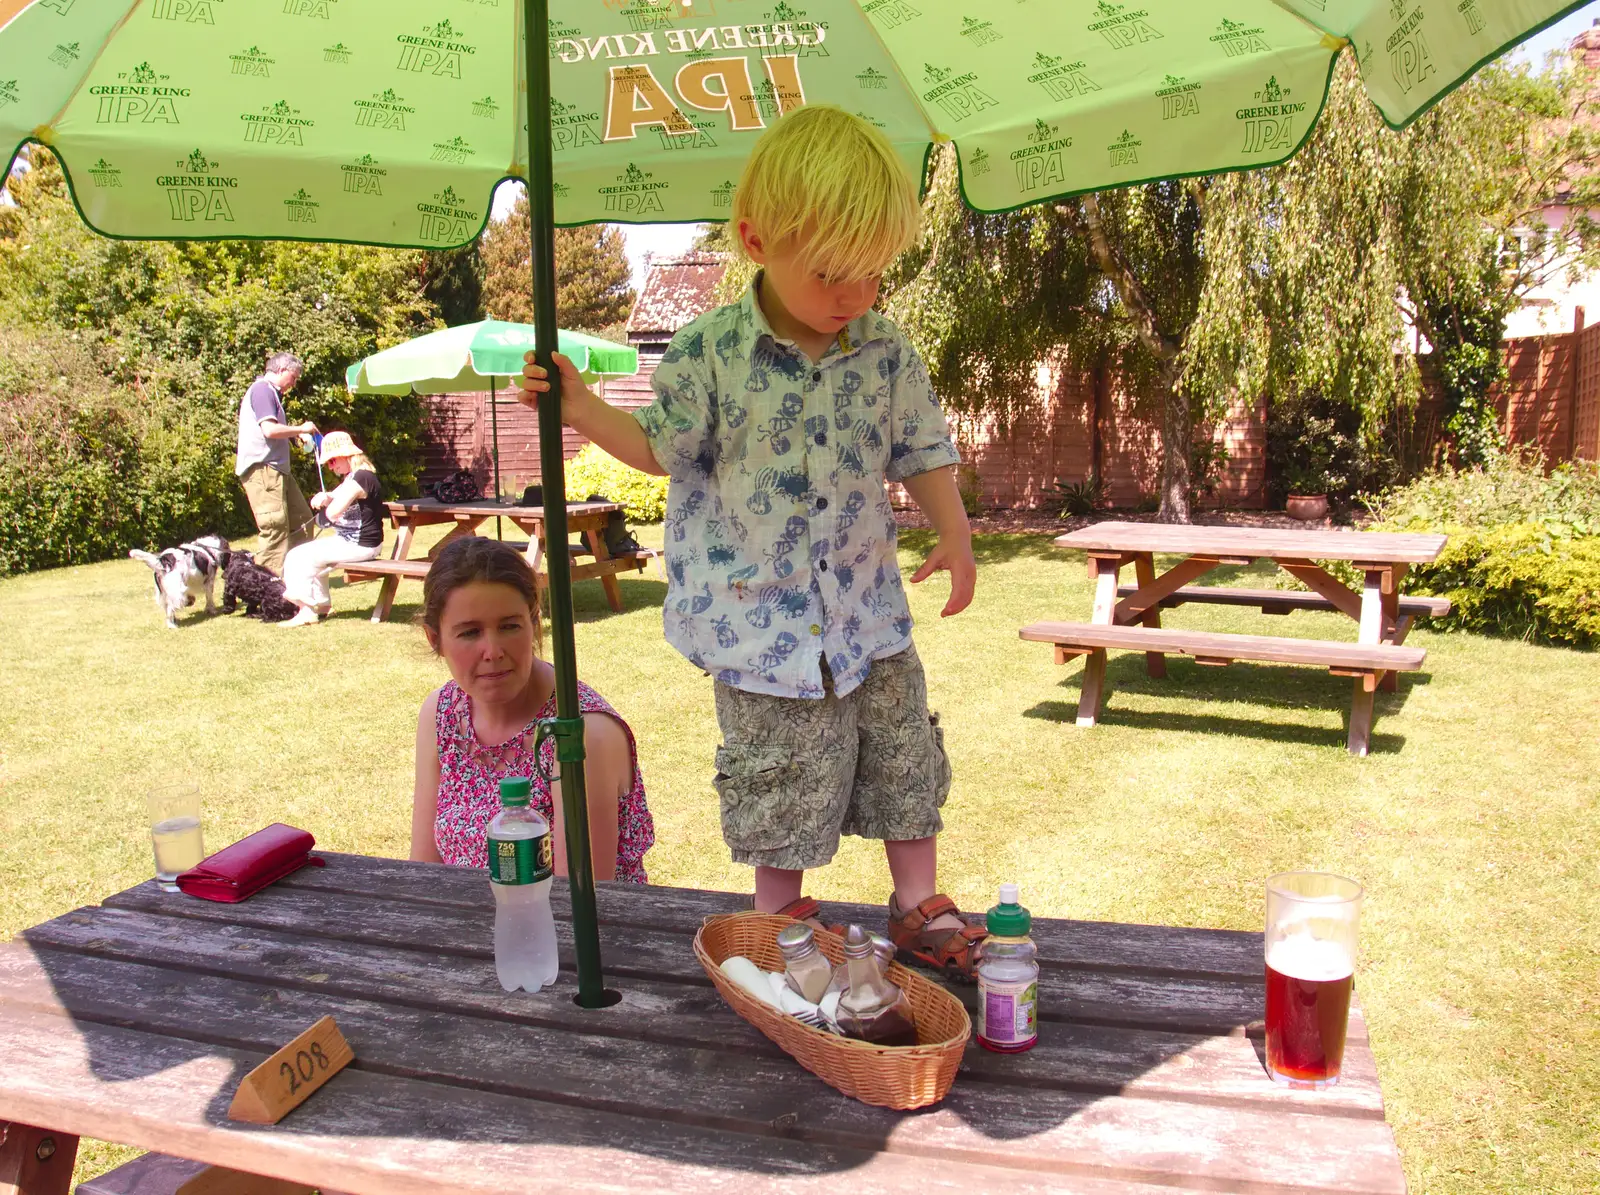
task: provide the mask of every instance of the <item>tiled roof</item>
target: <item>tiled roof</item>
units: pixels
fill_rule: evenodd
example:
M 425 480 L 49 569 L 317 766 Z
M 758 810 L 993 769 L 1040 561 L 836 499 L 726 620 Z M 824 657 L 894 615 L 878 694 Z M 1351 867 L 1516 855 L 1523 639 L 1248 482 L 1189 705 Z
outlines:
M 627 334 L 635 338 L 642 334 L 658 332 L 670 335 L 713 307 L 712 292 L 726 269 L 725 254 L 710 252 L 690 252 L 683 254 L 653 259 L 626 326 Z

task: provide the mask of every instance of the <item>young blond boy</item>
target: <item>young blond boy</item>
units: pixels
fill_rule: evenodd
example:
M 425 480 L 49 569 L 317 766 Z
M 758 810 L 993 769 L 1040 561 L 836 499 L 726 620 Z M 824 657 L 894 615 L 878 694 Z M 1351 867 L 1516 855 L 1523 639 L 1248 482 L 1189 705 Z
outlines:
M 936 715 L 931 715 L 896 557 L 896 526 L 884 483 L 902 481 L 939 536 L 912 583 L 948 569 L 952 588 L 942 615 L 958 614 L 972 599 L 976 568 L 954 470 L 959 460 L 921 359 L 896 326 L 871 310 L 883 271 L 917 236 L 920 213 L 914 186 L 885 138 L 863 120 L 834 108 L 808 106 L 786 116 L 758 142 L 740 180 L 730 217 L 741 252 L 761 269 L 741 301 L 712 311 L 678 331 L 654 375 L 655 403 L 631 416 L 588 392 L 570 362 L 558 354 L 564 420 L 618 459 L 642 471 L 670 476 L 665 542 L 669 586 L 663 618 L 669 642 L 713 678 L 723 744 L 715 757 L 723 830 L 735 861 L 755 866 L 755 908 L 814 920 L 817 903 L 801 895 L 804 871 L 830 862 L 842 833 L 883 839 L 894 886 L 889 908 L 890 937 L 928 963 L 970 975 L 973 942 L 983 937 L 936 888 L 936 842 L 951 775 Z M 533 395 L 548 389 L 545 370 L 530 362 L 519 384 Z

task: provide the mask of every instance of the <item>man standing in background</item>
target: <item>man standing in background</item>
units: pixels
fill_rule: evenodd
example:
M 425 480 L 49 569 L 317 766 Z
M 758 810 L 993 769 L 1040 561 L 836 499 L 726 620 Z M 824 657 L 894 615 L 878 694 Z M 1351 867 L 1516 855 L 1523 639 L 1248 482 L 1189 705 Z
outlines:
M 297 383 L 304 365 L 293 353 L 279 352 L 268 357 L 263 375 L 254 381 L 242 399 L 239 416 L 236 471 L 247 497 L 261 537 L 254 557 L 259 564 L 280 575 L 288 549 L 313 538 L 311 526 L 315 516 L 290 472 L 289 440 L 317 433 L 315 425 L 309 421 L 287 424 L 282 398 Z

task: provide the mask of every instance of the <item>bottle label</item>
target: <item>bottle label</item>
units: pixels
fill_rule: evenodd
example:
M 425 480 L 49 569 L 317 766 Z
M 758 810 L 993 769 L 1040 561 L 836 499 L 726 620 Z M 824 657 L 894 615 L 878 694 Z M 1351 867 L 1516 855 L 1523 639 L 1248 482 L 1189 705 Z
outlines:
M 534 884 L 548 878 L 553 874 L 553 849 L 549 833 L 529 838 L 509 839 L 488 838 L 488 864 L 491 882 L 499 884 L 512 885 Z
M 1021 1045 L 1032 1042 L 1037 1036 L 1037 980 L 995 981 L 985 979 L 980 975 L 978 1035 L 982 1038 L 997 1045 Z

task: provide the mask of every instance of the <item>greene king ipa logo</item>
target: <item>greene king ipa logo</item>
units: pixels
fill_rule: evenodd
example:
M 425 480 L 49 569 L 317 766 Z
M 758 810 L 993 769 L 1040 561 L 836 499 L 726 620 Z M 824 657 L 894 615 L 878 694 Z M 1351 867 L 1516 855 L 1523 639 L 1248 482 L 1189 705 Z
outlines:
M 169 75 L 160 74 L 146 61 L 131 70 L 117 73 L 118 83 L 92 86 L 88 91 L 97 101 L 96 123 L 179 123 L 178 101 L 190 98 L 190 89 L 172 86 Z
M 244 52 L 230 55 L 231 74 L 270 78 L 271 74 L 270 67 L 275 64 L 275 59 L 267 55 L 256 46 L 252 46 Z
M 262 107 L 258 112 L 241 114 L 240 119 L 245 125 L 244 141 L 285 146 L 304 146 L 304 131 L 315 126 L 315 121 L 300 115 L 301 110 L 292 106 L 284 99 Z
M 1081 61 L 1065 62 L 1062 57 L 1038 52 L 1032 66 L 1034 71 L 1026 77 L 1028 82 L 1040 86 L 1049 98 L 1058 101 L 1065 101 L 1102 89 L 1084 73 L 1085 63 Z
M 480 99 L 473 101 L 471 105 L 471 112 L 474 117 L 493 118 L 498 114 L 500 105 L 494 99 L 492 95 L 486 95 Z
M 49 62 L 66 70 L 81 57 L 80 42 L 75 42 L 66 44 L 57 44 L 48 57 Z
M 712 208 L 731 208 L 731 201 L 736 189 L 736 183 L 730 180 L 726 180 L 710 190 L 710 199 Z
M 887 77 L 884 73 L 880 72 L 869 66 L 863 71 L 855 76 L 859 89 L 886 90 L 888 84 Z
M 1138 150 L 1142 145 L 1142 141 L 1125 129 L 1119 138 L 1108 146 L 1109 164 L 1112 168 L 1122 168 L 1139 164 Z
M 447 18 L 431 26 L 422 26 L 420 35 L 400 34 L 395 38 L 401 50 L 395 69 L 417 73 L 424 73 L 461 79 L 462 57 L 476 55 L 475 47 L 461 40 L 461 34 Z
M 861 6 L 861 11 L 885 29 L 891 29 L 920 17 L 922 13 L 905 0 L 870 0 Z
M 1227 57 L 1236 57 L 1271 51 L 1271 47 L 1263 38 L 1264 29 L 1248 26 L 1223 18 L 1219 24 L 1218 31 L 1209 38 L 1210 42 L 1221 46 Z
M 430 155 L 430 160 L 452 164 L 466 164 L 469 158 L 477 152 L 463 139 L 458 135 L 443 142 L 433 143 L 433 151 Z
M 452 187 L 446 186 L 442 191 L 434 194 L 432 203 L 418 203 L 415 208 L 421 214 L 418 238 L 442 244 L 458 244 L 469 240 L 480 217 L 476 212 L 463 206 L 465 201 L 456 195 Z
M 673 18 L 673 0 L 630 0 L 622 7 L 621 14 L 635 33 L 664 30 L 669 27 Z
M 764 19 L 770 26 L 799 25 L 812 29 L 815 35 L 809 38 L 802 36 L 798 38 L 798 45 L 789 45 L 786 40 L 777 42 L 762 49 L 762 55 L 766 57 L 790 54 L 800 57 L 812 56 L 829 57 L 830 52 L 824 43 L 829 27 L 828 21 L 810 21 L 807 10 L 791 6 L 783 0 L 779 0 L 773 9 L 763 14 Z
M 998 101 L 977 86 L 977 75 L 973 72 L 954 75 L 951 69 L 924 63 L 923 83 L 930 88 L 921 94 L 925 102 L 936 103 L 953 121 L 961 121 L 988 107 L 998 106 Z
M 323 49 L 323 59 L 325 63 L 337 65 L 348 65 L 353 52 L 340 41 Z
M 107 160 L 102 157 L 89 167 L 88 172 L 95 188 L 120 189 L 122 185 L 120 180 L 121 170 L 111 165 Z
M 554 19 L 549 19 L 547 23 L 548 29 L 549 57 L 553 60 L 558 58 L 559 54 L 557 43 L 563 39 L 576 39 L 582 36 L 581 30 L 576 27 L 562 24 Z
M 691 134 L 679 133 L 671 133 L 663 126 L 657 126 L 656 130 L 664 150 L 678 150 L 714 148 L 718 145 L 711 133 L 715 123 L 708 118 L 691 115 L 686 118 L 695 131 Z
M 601 144 L 601 138 L 597 130 L 601 114 L 597 110 L 585 111 L 574 105 L 567 104 L 552 97 L 550 106 L 551 116 L 551 138 L 553 151 L 558 152 L 577 147 Z
M 1162 120 L 1168 120 L 1199 114 L 1198 93 L 1202 86 L 1199 82 L 1188 82 L 1184 77 L 1167 74 L 1163 86 L 1154 93 L 1162 102 Z
M 0 110 L 18 101 L 18 82 L 15 78 L 8 80 L 0 80 Z
M 406 130 L 406 116 L 415 113 L 415 107 L 406 104 L 403 98 L 392 89 L 373 94 L 371 99 L 354 101 L 356 112 L 355 124 L 359 127 L 366 127 L 402 131 Z
M 973 46 L 980 47 L 1003 39 L 1003 35 L 994 27 L 993 23 L 968 16 L 964 16 L 959 34 Z
M 284 0 L 282 12 L 287 15 L 326 20 L 330 20 L 330 6 L 338 0 Z
M 1403 93 L 1407 93 L 1434 73 L 1436 69 L 1421 28 L 1425 14 L 1420 6 L 1405 15 L 1405 0 L 1391 0 L 1390 13 L 1399 24 L 1386 40 L 1385 47 L 1389 55 L 1393 77 Z
M 1032 191 L 1053 183 L 1065 184 L 1063 152 L 1072 146 L 1072 137 L 1058 137 L 1059 126 L 1036 120 L 1034 131 L 1027 136 L 1028 145 L 1015 151 L 1010 155 L 1014 168 L 1017 186 L 1020 191 Z
M 1087 26 L 1087 31 L 1099 33 L 1113 49 L 1121 49 L 1151 41 L 1162 39 L 1163 35 L 1147 22 L 1148 11 L 1141 9 L 1127 13 L 1125 4 L 1113 4 L 1106 0 L 1099 0 L 1096 9 L 1097 19 Z
M 155 0 L 150 9 L 153 19 L 215 25 L 214 6 L 225 0 Z
M 176 222 L 217 221 L 234 222 L 227 194 L 238 189 L 238 178 L 215 173 L 219 163 L 210 159 L 198 148 L 176 163 L 176 173 L 157 176 L 155 184 L 166 190 L 169 199 L 170 219 Z
M 987 151 L 980 146 L 973 151 L 966 160 L 965 165 L 967 170 L 974 178 L 981 177 L 989 173 L 992 167 L 991 157 Z
M 342 165 L 341 170 L 343 177 L 343 191 L 347 193 L 379 196 L 383 196 L 382 181 L 387 173 L 370 154 L 364 154 L 353 162 Z
M 1485 28 L 1486 22 L 1481 12 L 1478 8 L 1475 0 L 1461 0 L 1457 7 L 1457 11 L 1462 15 L 1470 34 L 1475 35 L 1481 32 Z
M 1258 106 L 1236 109 L 1236 119 L 1245 123 L 1245 135 L 1242 152 L 1252 154 L 1283 152 L 1287 153 L 1293 149 L 1295 117 L 1304 112 L 1307 106 L 1305 102 L 1292 102 L 1289 98 L 1293 89 L 1281 87 L 1273 75 L 1262 88 L 1252 94 Z
M 617 184 L 597 188 L 597 194 L 604 198 L 604 211 L 634 216 L 663 212 L 662 195 L 670 187 L 670 183 L 653 181 L 653 172 L 644 171 L 631 161 L 624 172 L 616 176 Z
M 316 212 L 320 204 L 312 200 L 305 188 L 300 188 L 292 195 L 284 200 L 285 214 L 287 222 L 313 224 L 317 222 Z

